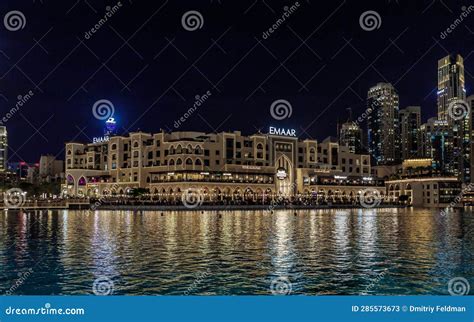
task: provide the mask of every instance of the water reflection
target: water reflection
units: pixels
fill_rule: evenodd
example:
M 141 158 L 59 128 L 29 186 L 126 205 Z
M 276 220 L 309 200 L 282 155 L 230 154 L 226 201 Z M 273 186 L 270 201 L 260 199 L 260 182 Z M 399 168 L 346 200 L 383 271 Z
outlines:
M 10 289 L 20 273 L 31 268 L 33 272 L 14 294 L 91 294 L 93 281 L 104 276 L 114 281 L 114 294 L 269 294 L 272 279 L 284 276 L 291 281 L 294 294 L 448 294 L 447 283 L 453 277 L 462 276 L 473 282 L 473 261 L 472 210 L 453 213 L 442 218 L 436 210 L 386 209 L 374 210 L 354 209 L 350 210 L 319 210 L 291 211 L 276 211 L 272 214 L 264 211 L 180 212 L 166 212 L 96 211 L 6 212 L 0 213 L 0 293 Z

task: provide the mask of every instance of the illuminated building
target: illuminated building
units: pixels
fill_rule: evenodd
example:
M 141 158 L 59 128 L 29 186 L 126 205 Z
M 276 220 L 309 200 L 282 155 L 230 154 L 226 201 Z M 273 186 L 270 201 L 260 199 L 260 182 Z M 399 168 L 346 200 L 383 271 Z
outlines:
M 347 122 L 342 125 L 340 131 L 339 137 L 339 141 L 340 145 L 348 147 L 350 152 L 359 154 L 362 153 L 362 131 L 360 127 L 356 123 L 352 122 Z
M 288 197 L 297 196 L 321 197 L 326 201 L 351 196 L 355 199 L 358 191 L 372 185 L 384 193 L 385 189 L 382 183 L 371 177 L 370 156 L 350 153 L 348 148 L 339 146 L 337 140 L 328 139 L 319 144 L 316 140 L 301 140 L 294 136 L 295 130 L 270 128 L 269 133 L 286 133 L 287 135 L 266 134 L 258 133 L 246 137 L 238 131 L 215 133 L 189 132 L 162 132 L 153 134 L 141 132 L 130 133 L 126 136 L 113 136 L 106 141 L 85 144 L 72 142 L 66 144 L 66 181 L 63 187 L 63 194 L 92 196 L 107 195 L 127 195 L 132 189 L 141 188 L 147 189 L 152 196 L 160 200 L 179 200 L 179 196 L 188 189 L 195 189 L 201 192 L 205 199 L 214 201 L 251 199 L 255 201 L 264 200 L 278 196 Z
M 455 101 L 466 101 L 466 96 L 464 70 L 463 58 L 459 55 L 453 56 L 450 55 L 443 58 L 438 61 L 438 119 L 448 121 L 449 127 L 449 136 L 446 145 L 447 162 L 445 164 L 445 171 L 450 174 L 458 177 L 465 182 L 470 181 L 470 166 L 469 162 L 470 156 L 469 123 L 470 115 L 460 119 L 453 117 L 453 111 L 452 107 Z
M 448 207 L 462 192 L 461 182 L 455 177 L 433 177 L 429 178 L 414 178 L 395 180 L 390 180 L 385 182 L 387 189 L 387 199 L 392 202 L 405 199 L 408 205 L 426 207 Z
M 467 98 L 468 105 L 470 108 L 469 126 L 469 130 L 467 134 L 464 138 L 465 144 L 469 146 L 469 150 L 465 155 L 466 158 L 468 155 L 469 165 L 469 174 L 466 178 L 465 182 L 469 182 L 474 183 L 474 95 L 472 95 Z
M 402 160 L 404 160 L 418 157 L 421 153 L 420 148 L 420 134 L 419 132 L 421 120 L 421 110 L 420 106 L 409 106 L 399 111 L 400 126 L 401 156 Z
M 438 61 L 438 89 L 437 93 L 438 115 L 438 120 L 446 120 L 450 119 L 448 115 L 448 108 L 450 103 L 458 99 L 463 100 L 466 98 L 466 94 L 464 82 L 464 69 L 463 58 L 457 54 L 455 58 L 450 55 L 443 58 Z
M 42 181 L 50 182 L 55 181 L 59 179 L 63 173 L 64 169 L 64 161 L 60 160 L 56 160 L 55 156 L 51 155 L 41 155 L 39 163 L 39 176 Z
M 8 157 L 8 139 L 7 130 L 5 126 L 0 126 L 0 172 L 4 172 L 8 169 L 7 165 Z
M 375 160 L 378 165 L 387 165 L 399 163 L 400 159 L 399 117 L 399 97 L 394 87 L 388 83 L 378 83 L 377 85 L 369 89 L 367 103 L 369 108 L 372 112 L 368 114 L 367 120 L 368 134 L 368 145 L 370 154 Z
M 420 126 L 421 145 L 421 156 L 425 158 L 431 158 L 434 162 L 434 168 L 445 172 L 447 161 L 448 163 L 447 148 L 450 134 L 448 121 L 444 120 L 438 120 L 435 118 L 430 118 L 426 123 Z

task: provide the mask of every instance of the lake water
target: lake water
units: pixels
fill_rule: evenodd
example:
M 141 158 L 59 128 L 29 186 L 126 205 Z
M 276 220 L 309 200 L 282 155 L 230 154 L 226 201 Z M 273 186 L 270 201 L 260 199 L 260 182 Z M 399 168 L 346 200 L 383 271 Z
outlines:
M 474 290 L 474 268 L 473 213 L 472 209 L 454 211 L 445 216 L 440 215 L 438 210 L 422 209 L 383 209 L 311 210 L 294 210 L 262 211 L 149 212 L 135 213 L 128 211 L 52 211 L 22 213 L 10 211 L 0 213 L 0 294 L 57 295 L 98 294 L 133 295 L 261 295 L 271 294 L 342 295 L 366 294 L 389 295 L 448 295 L 448 281 L 459 276 L 470 282 L 472 295 Z

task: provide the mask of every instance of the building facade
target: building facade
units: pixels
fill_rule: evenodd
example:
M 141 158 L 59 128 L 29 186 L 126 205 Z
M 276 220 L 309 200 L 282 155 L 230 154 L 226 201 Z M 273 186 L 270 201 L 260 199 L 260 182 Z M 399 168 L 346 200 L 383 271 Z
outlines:
M 377 165 L 385 165 L 396 164 L 400 162 L 400 149 L 399 126 L 399 97 L 394 87 L 388 83 L 379 83 L 375 86 L 370 88 L 368 92 L 368 107 L 372 112 L 368 114 L 367 121 L 368 133 L 367 137 L 369 150 Z
M 352 122 L 346 122 L 341 125 L 339 136 L 339 141 L 340 145 L 348 147 L 350 152 L 353 153 L 359 154 L 363 153 L 362 138 L 362 131 L 360 127 L 356 123 Z
M 41 155 L 39 163 L 39 176 L 41 181 L 48 182 L 52 182 L 56 181 L 61 178 L 64 171 L 64 161 L 60 160 L 57 160 L 55 156 L 51 155 Z
M 239 200 L 243 199 L 262 200 L 279 197 L 309 196 L 330 201 L 336 197 L 351 196 L 355 199 L 359 191 L 373 185 L 383 193 L 386 188 L 371 176 L 370 156 L 350 153 L 349 148 L 339 146 L 337 140 L 328 139 L 318 144 L 317 140 L 301 140 L 294 136 L 294 132 L 270 131 L 272 133 L 287 133 L 289 136 L 257 133 L 249 136 L 244 136 L 238 131 L 206 134 L 201 132 L 162 132 L 154 134 L 139 132 L 135 132 L 125 136 L 111 136 L 108 141 L 83 144 L 72 142 L 66 144 L 66 181 L 63 186 L 63 194 L 73 196 L 98 196 L 111 195 L 126 196 L 132 189 L 143 188 L 160 200 L 177 200 L 182 193 L 188 189 L 197 189 L 203 194 L 205 200 Z
M 8 170 L 7 161 L 8 163 L 8 135 L 7 130 L 5 126 L 0 126 L 0 172 L 4 172 Z
M 464 100 L 466 96 L 464 73 L 464 67 L 463 58 L 459 55 L 454 56 L 450 55 L 444 57 L 438 61 L 438 88 L 437 95 L 438 115 L 438 119 L 442 120 L 446 120 L 450 119 L 448 111 L 449 104 L 457 100 Z
M 428 121 L 420 126 L 421 146 L 421 157 L 433 159 L 435 169 L 445 172 L 447 161 L 448 163 L 448 146 L 450 135 L 450 131 L 448 121 L 444 120 L 439 120 L 435 118 L 430 118 Z
M 386 181 L 387 193 L 387 197 L 389 201 L 406 200 L 407 205 L 422 207 L 447 207 L 451 205 L 458 206 L 458 204 L 452 204 L 456 197 L 460 196 L 462 191 L 461 182 L 455 177 L 433 177 L 431 178 L 411 178 Z
M 421 117 L 421 106 L 409 106 L 404 109 L 400 110 L 399 114 L 400 122 L 399 120 L 400 128 L 401 152 L 401 156 L 402 160 L 410 159 L 418 157 L 421 155 L 420 135 Z

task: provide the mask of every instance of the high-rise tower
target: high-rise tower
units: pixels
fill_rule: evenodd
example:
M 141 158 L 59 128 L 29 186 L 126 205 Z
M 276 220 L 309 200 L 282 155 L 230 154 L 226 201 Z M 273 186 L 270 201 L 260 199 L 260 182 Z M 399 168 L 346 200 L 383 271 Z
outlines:
M 400 120 L 400 129 L 401 151 L 401 156 L 403 160 L 419 157 L 421 154 L 420 133 L 421 117 L 421 110 L 420 106 L 409 106 L 399 112 Z
M 449 55 L 437 61 L 438 63 L 438 89 L 437 93 L 438 101 L 438 119 L 443 120 L 448 120 L 448 112 L 449 104 L 457 100 L 465 100 L 466 96 L 464 81 L 464 67 L 463 58 L 459 55 L 453 56 Z
M 8 169 L 7 164 L 8 158 L 7 160 L 8 154 L 8 141 L 7 130 L 5 126 L 0 126 L 0 172 L 4 172 Z
M 370 112 L 367 117 L 368 135 L 367 139 L 370 153 L 378 165 L 383 165 L 396 164 L 400 162 L 400 148 L 399 127 L 399 97 L 394 87 L 389 83 L 379 83 L 369 89 L 367 102 Z

